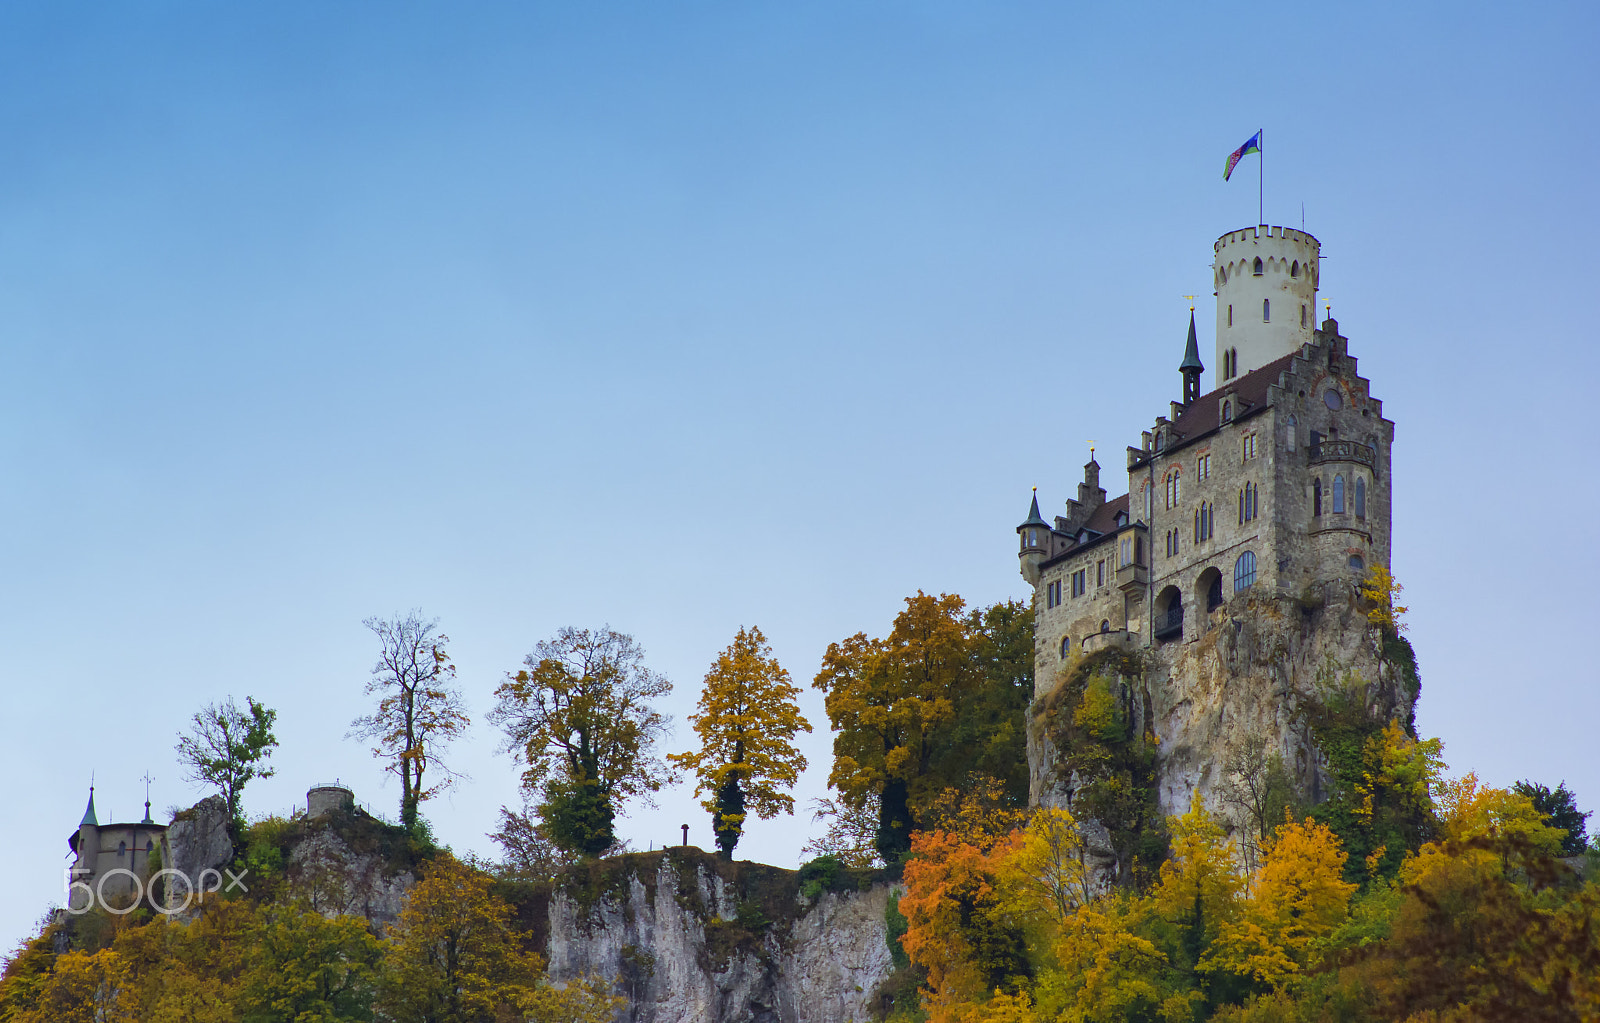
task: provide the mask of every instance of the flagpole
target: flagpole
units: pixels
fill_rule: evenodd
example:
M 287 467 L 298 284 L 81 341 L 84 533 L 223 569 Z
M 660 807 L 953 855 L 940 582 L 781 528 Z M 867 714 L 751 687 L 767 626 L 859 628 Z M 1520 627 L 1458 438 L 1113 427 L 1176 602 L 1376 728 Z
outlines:
M 1258 130 L 1258 224 L 1264 224 L 1264 128 Z

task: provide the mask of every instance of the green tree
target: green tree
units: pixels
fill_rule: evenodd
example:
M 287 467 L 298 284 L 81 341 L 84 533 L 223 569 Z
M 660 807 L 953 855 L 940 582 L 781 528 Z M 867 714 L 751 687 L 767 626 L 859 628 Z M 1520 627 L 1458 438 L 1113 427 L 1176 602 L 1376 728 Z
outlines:
M 241 821 L 240 796 L 245 785 L 253 778 L 269 778 L 276 772 L 264 764 L 278 743 L 272 731 L 277 713 L 246 697 L 247 709 L 242 711 L 231 696 L 221 703 L 208 704 L 193 716 L 190 733 L 179 736 L 176 751 L 190 780 L 214 786 L 224 798 L 231 821 Z
M 409 832 L 418 829 L 419 804 L 448 788 L 458 779 L 441 758 L 443 749 L 470 725 L 460 693 L 454 684 L 455 668 L 444 649 L 449 637 L 437 632 L 438 619 L 425 620 L 418 609 L 389 619 L 369 618 L 362 623 L 380 639 L 381 653 L 366 685 L 366 694 L 380 696 L 375 713 L 355 719 L 349 735 L 375 741 L 373 755 L 387 761 L 387 769 L 402 779 L 400 822 Z M 441 779 L 429 786 L 425 780 L 430 770 Z
M 654 752 L 669 722 L 651 703 L 671 692 L 671 681 L 645 667 L 642 650 L 633 638 L 605 627 L 597 630 L 565 628 L 526 657 L 523 669 L 509 675 L 496 691 L 497 703 L 489 718 L 506 733 L 504 749 L 526 767 L 521 778 L 524 792 L 544 799 L 539 808 L 551 839 L 564 848 L 588 856 L 599 855 L 615 843 L 613 821 L 620 801 L 635 796 L 647 798 L 674 777 Z
M 1562 855 L 1568 857 L 1582 856 L 1588 847 L 1587 822 L 1593 811 L 1583 812 L 1578 809 L 1574 794 L 1567 789 L 1563 780 L 1554 791 L 1541 784 L 1525 780 L 1516 783 L 1513 787 L 1515 792 L 1531 799 L 1535 809 L 1549 818 L 1549 826 L 1566 831 L 1562 844 Z
M 793 744 L 797 732 L 813 730 L 795 704 L 799 691 L 774 656 L 760 628 L 740 629 L 731 645 L 720 654 L 707 673 L 696 714 L 688 717 L 701 741 L 700 750 L 667 756 L 672 764 L 697 776 L 696 795 L 712 794 L 702 805 L 712 814 L 715 834 L 722 857 L 730 860 L 749 812 L 768 820 L 780 813 L 793 814 L 793 797 L 780 789 L 793 787 L 807 762 Z

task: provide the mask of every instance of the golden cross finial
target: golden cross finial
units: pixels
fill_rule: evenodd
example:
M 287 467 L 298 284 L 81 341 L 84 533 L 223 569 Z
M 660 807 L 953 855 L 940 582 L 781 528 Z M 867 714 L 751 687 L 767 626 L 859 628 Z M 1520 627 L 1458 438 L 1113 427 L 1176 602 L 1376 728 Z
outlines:
M 1192 295 L 1183 295 L 1181 297 L 1189 301 L 1189 307 L 1191 312 L 1195 310 L 1194 301 L 1199 296 L 1190 294 Z
M 1094 461 L 1095 445 L 1095 441 L 1089 440 L 1086 442 L 1089 446 L 1091 461 Z

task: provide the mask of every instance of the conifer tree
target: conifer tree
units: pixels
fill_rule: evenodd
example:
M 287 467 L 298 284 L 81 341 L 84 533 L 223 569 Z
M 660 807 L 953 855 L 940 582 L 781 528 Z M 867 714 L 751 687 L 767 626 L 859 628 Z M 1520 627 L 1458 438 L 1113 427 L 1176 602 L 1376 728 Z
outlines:
M 792 742 L 798 732 L 812 730 L 795 703 L 799 690 L 774 656 L 760 628 L 740 629 L 731 645 L 720 654 L 706 675 L 697 713 L 688 717 L 701 741 L 701 749 L 667 757 L 673 764 L 697 775 L 696 795 L 711 793 L 702 805 L 711 813 L 718 846 L 723 857 L 730 860 L 750 812 L 765 820 L 782 813 L 793 814 L 793 797 L 780 790 L 794 785 L 807 763 Z

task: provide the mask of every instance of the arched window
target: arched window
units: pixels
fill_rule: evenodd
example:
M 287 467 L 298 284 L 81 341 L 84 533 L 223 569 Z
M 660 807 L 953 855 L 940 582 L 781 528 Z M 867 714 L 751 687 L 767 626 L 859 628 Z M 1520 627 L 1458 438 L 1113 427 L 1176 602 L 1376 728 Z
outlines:
M 119 841 L 117 852 L 118 859 L 122 857 L 126 854 L 126 841 Z
M 1063 637 L 1060 644 L 1060 657 L 1064 660 L 1068 657 L 1071 644 L 1070 637 Z
M 1258 257 L 1254 259 L 1252 272 L 1254 277 L 1263 275 L 1264 269 L 1263 262 L 1261 258 Z
M 1335 475 L 1333 482 L 1332 496 L 1333 500 L 1333 513 L 1338 514 L 1345 513 L 1345 481 L 1343 475 Z
M 1270 299 L 1263 299 L 1263 322 L 1270 322 Z
M 1288 417 L 1286 425 L 1286 450 L 1293 453 L 1296 449 L 1297 433 L 1297 419 L 1292 415 Z
M 1102 620 L 1100 627 L 1100 633 L 1107 633 L 1111 631 L 1109 620 Z
M 1313 516 L 1319 516 L 1322 514 L 1322 500 L 1323 488 L 1320 478 L 1314 481 L 1313 490 Z
M 1222 412 L 1221 417 L 1223 422 L 1231 421 L 1232 415 L 1232 408 L 1231 401 L 1224 401 L 1222 408 Z
M 1297 278 L 1299 273 L 1299 264 L 1297 260 L 1291 264 L 1291 278 Z
M 1355 480 L 1354 495 L 1355 515 L 1363 520 L 1366 516 L 1366 490 L 1364 478 L 1358 476 Z
M 1359 555 L 1350 555 L 1348 561 L 1348 565 L 1351 570 L 1357 573 L 1364 573 L 1365 566 L 1363 558 Z
M 1144 489 L 1144 499 L 1145 519 L 1147 522 L 1153 519 L 1153 483 L 1147 479 Z
M 1256 581 L 1256 559 L 1254 553 L 1246 550 L 1237 559 L 1234 568 L 1234 592 L 1239 592 L 1249 587 Z

